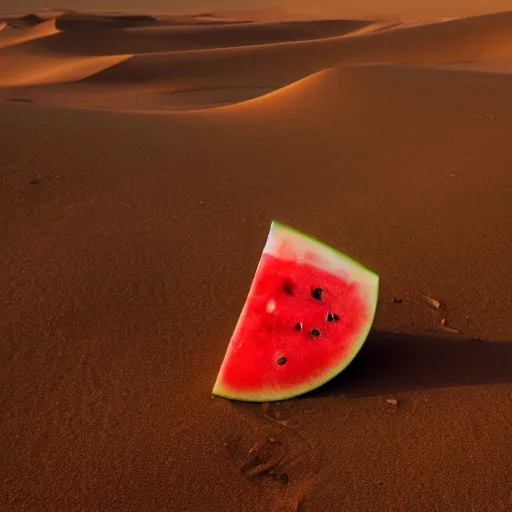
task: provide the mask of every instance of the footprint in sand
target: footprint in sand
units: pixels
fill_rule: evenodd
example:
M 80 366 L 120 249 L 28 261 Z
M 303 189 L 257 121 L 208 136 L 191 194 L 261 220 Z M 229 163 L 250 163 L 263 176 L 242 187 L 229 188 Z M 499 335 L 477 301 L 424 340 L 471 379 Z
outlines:
M 263 419 L 261 415 L 255 425 L 252 421 L 247 431 L 225 444 L 230 457 L 252 492 L 247 492 L 246 499 L 243 510 L 259 512 L 298 512 L 304 510 L 304 498 L 314 485 L 319 466 L 319 459 L 316 447 L 298 432 L 296 428 L 289 426 L 279 405 L 263 404 Z
M 244 476 L 248 478 L 263 476 L 270 476 L 282 482 L 288 483 L 289 479 L 288 475 L 279 471 L 279 465 L 286 456 L 286 450 L 282 443 L 276 439 L 270 437 L 256 442 L 250 449 L 245 460 L 241 466 L 241 471 Z

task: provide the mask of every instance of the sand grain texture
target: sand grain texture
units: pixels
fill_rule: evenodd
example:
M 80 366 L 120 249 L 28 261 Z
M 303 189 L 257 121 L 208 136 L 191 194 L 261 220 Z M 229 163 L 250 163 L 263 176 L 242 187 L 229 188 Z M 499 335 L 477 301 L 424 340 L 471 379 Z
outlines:
M 227 511 L 512 511 L 512 259 L 512 146 L 511 12 L 430 22 L 271 19 L 262 12 L 255 23 L 241 16 L 91 14 L 54 12 L 43 19 L 6 17 L 0 36 L 0 370 L 0 510 Z M 375 327 L 360 355 L 343 374 L 311 395 L 280 403 L 240 404 L 209 396 L 249 286 L 270 225 L 275 218 L 317 236 L 379 272 L 382 285 Z M 443 302 L 444 308 L 435 308 L 426 296 Z

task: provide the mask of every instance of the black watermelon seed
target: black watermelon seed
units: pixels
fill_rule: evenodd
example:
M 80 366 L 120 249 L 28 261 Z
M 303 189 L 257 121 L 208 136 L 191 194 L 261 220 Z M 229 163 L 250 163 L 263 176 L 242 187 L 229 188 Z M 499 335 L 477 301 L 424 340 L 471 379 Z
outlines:
M 284 357 L 279 358 L 277 362 L 279 365 L 283 365 L 287 362 L 287 358 L 283 356 Z
M 335 321 L 339 321 L 340 319 L 340 317 L 336 314 L 333 315 L 333 320 Z
M 293 282 L 289 280 L 285 280 L 283 288 L 285 293 L 288 295 L 293 295 L 294 290 L 294 286 Z
M 320 335 L 320 331 L 318 329 L 314 329 L 311 331 L 311 335 L 315 337 L 319 336 Z
M 295 328 L 298 332 L 299 331 L 302 329 L 302 324 L 298 322 L 298 323 L 295 324 Z
M 317 300 L 321 300 L 323 291 L 321 288 L 314 288 L 311 293 L 314 299 L 315 298 Z
M 330 312 L 327 316 L 327 320 L 328 322 L 332 322 L 334 318 L 333 314 L 331 313 Z

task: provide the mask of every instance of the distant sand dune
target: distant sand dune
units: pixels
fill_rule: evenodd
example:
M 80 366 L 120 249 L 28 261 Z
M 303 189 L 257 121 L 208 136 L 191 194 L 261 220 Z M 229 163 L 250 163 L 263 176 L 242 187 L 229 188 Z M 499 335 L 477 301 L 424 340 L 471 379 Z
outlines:
M 26 28 L 14 28 L 7 26 L 0 34 L 0 64 L 2 71 L 0 78 L 0 87 L 7 87 L 36 84 L 63 83 L 78 81 L 95 74 L 130 57 L 130 55 L 77 56 L 71 53 L 39 51 L 29 45 L 34 42 L 38 42 L 55 37 L 61 32 L 56 28 L 56 19 L 47 19 Z
M 68 11 L 61 14 L 57 17 L 57 25 L 60 30 L 92 30 L 114 28 L 119 29 L 129 27 L 150 25 L 156 22 L 156 17 L 149 15 L 107 14 L 99 15 L 82 13 L 78 12 Z
M 56 22 L 58 28 L 63 31 L 52 38 L 34 42 L 29 48 L 33 51 L 49 51 L 63 53 L 74 53 L 78 55 L 105 55 L 125 53 L 135 54 L 158 53 L 173 51 L 196 50 L 278 43 L 282 42 L 308 40 L 344 35 L 368 25 L 368 22 L 345 20 L 328 20 L 311 22 L 251 23 L 204 25 L 154 25 L 132 28 L 111 29 L 106 28 L 98 29 L 94 25 L 88 26 L 88 22 L 84 22 L 84 28 L 65 29 L 59 18 Z M 86 26 L 95 37 L 83 38 Z
M 39 39 L 48 37 L 58 33 L 60 31 L 56 28 L 55 19 L 49 19 L 36 25 L 22 28 L 14 28 L 7 25 L 0 33 L 0 49 L 7 46 L 16 45 Z
M 193 16 L 124 16 L 117 14 L 94 15 L 75 13 L 66 13 L 28 28 L 5 28 L 0 35 L 0 65 L 7 70 L 0 79 L 1 97 L 13 96 L 6 88 L 33 85 L 80 82 L 71 87 L 61 86 L 58 94 L 45 88 L 30 88 L 30 95 L 38 103 L 127 110 L 178 110 L 215 107 L 245 101 L 293 83 L 317 72 L 342 64 L 372 64 L 387 63 L 438 66 L 508 72 L 512 69 L 512 11 L 474 17 L 445 20 L 385 21 L 329 20 L 232 23 L 207 23 L 214 18 L 200 17 L 206 24 L 196 24 Z
M 7 23 L 10 26 L 16 28 L 31 27 L 36 26 L 44 22 L 45 18 L 32 13 L 31 13 L 17 18 L 14 17 L 8 20 Z
M 224 25 L 244 23 L 244 20 L 231 17 L 218 17 L 211 15 L 164 14 L 156 16 L 140 14 L 130 14 L 114 12 L 90 13 L 85 13 L 70 11 L 66 11 L 58 14 L 58 28 L 62 30 L 118 29 L 140 27 L 159 26 L 163 27 L 194 26 Z M 246 21 L 250 22 L 255 21 L 251 19 Z
M 241 86 L 257 83 L 262 86 L 281 86 L 320 70 L 341 63 L 390 62 L 416 64 L 444 64 L 453 62 L 483 60 L 490 61 L 512 58 L 512 13 L 458 20 L 442 23 L 374 33 L 355 38 L 330 38 L 312 41 L 241 47 L 180 53 L 176 52 L 153 55 L 138 55 L 98 76 L 93 80 L 138 83 L 143 77 L 157 82 L 168 81 L 179 86 L 199 85 L 209 87 L 224 85 Z

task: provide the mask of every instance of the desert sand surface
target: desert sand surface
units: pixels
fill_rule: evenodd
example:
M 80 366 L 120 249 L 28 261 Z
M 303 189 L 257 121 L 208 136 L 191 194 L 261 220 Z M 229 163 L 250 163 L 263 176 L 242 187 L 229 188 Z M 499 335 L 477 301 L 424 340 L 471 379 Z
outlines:
M 0 511 L 374 511 L 512 511 L 512 178 L 512 11 L 436 19 L 310 19 L 273 16 L 272 12 L 169 14 L 76 13 L 63 10 L 0 16 L 0 454 Z M 326 241 L 379 273 L 381 288 L 375 325 L 363 349 L 346 371 L 316 392 L 286 402 L 251 404 L 210 397 L 212 387 L 249 287 L 273 218 Z

